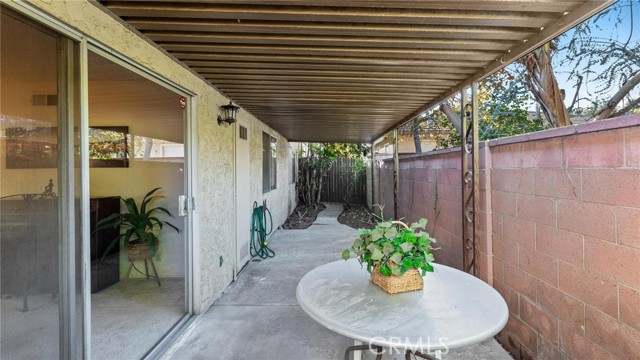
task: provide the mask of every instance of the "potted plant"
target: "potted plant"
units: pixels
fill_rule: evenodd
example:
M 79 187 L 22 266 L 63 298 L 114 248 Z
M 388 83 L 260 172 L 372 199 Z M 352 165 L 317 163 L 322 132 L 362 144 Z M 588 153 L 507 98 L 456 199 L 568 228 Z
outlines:
M 435 242 L 425 231 L 427 220 L 423 218 L 410 226 L 400 221 L 391 221 L 379 222 L 374 229 L 359 229 L 359 236 L 350 248 L 343 251 L 342 258 L 347 261 L 354 253 L 361 265 L 366 264 L 367 271 L 371 274 L 371 281 L 390 294 L 408 291 L 419 290 L 423 288 L 423 276 L 428 272 L 433 272 L 434 268 L 431 264 L 434 260 L 431 250 L 431 244 Z
M 114 214 L 102 220 L 97 224 L 96 231 L 108 228 L 114 228 L 118 227 L 124 230 L 120 235 L 113 239 L 103 254 L 107 255 L 121 239 L 127 247 L 127 253 L 128 257 L 131 262 L 138 260 L 146 260 L 155 256 L 159 245 L 159 240 L 155 232 L 156 228 L 160 230 L 166 225 L 174 229 L 179 233 L 179 229 L 167 221 L 161 220 L 155 215 L 159 212 L 164 213 L 170 217 L 172 217 L 171 213 L 165 208 L 161 207 L 149 207 L 154 200 L 165 196 L 152 195 L 162 188 L 158 187 L 148 192 L 142 200 L 139 207 L 133 198 L 119 198 L 126 205 L 127 213 L 118 214 Z

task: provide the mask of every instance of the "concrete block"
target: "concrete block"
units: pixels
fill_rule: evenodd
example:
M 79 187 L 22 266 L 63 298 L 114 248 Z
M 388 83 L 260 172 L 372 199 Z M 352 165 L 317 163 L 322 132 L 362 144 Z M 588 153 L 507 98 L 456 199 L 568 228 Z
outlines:
M 618 309 L 618 291 L 617 282 L 612 277 L 602 273 L 585 269 L 561 262 L 559 270 L 559 289 L 589 305 L 593 306 L 613 317 L 617 317 Z
M 598 132 L 571 136 L 563 139 L 564 155 L 563 162 L 564 166 L 569 168 L 584 167 L 618 167 L 624 165 L 624 139 L 622 131 L 609 131 L 607 132 Z
M 537 281 L 537 304 L 544 310 L 558 318 L 572 328 L 579 330 L 584 328 L 585 316 L 585 307 L 584 303 L 575 298 L 570 296 L 554 287 L 542 281 Z

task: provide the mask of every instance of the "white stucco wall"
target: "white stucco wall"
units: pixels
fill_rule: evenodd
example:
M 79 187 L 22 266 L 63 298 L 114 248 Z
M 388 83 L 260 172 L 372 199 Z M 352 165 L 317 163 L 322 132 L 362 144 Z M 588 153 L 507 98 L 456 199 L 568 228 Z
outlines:
M 234 236 L 234 200 L 233 196 L 234 178 L 234 133 L 230 127 L 219 127 L 216 120 L 221 105 L 228 103 L 226 98 L 204 81 L 167 56 L 160 50 L 95 6 L 86 1 L 29 0 L 30 3 L 145 67 L 196 94 L 197 139 L 198 165 L 196 211 L 198 222 L 199 245 L 194 254 L 199 265 L 196 271 L 196 310 L 205 311 L 220 295 L 233 278 Z M 251 197 L 260 202 L 265 197 L 274 217 L 274 226 L 280 225 L 286 218 L 292 196 L 293 185 L 287 183 L 287 140 L 242 109 L 238 116 L 252 124 L 251 164 L 252 174 Z M 261 132 L 263 128 L 278 139 L 278 189 L 262 195 Z M 225 263 L 219 267 L 219 256 L 224 256 Z
M 250 128 L 251 134 L 250 138 L 251 186 L 251 199 L 261 205 L 263 200 L 267 200 L 267 206 L 272 213 L 274 229 L 283 224 L 293 207 L 291 207 L 291 195 L 295 193 L 295 184 L 289 184 L 289 145 L 286 139 L 260 121 L 254 120 Z M 262 187 L 262 132 L 265 132 L 276 138 L 277 144 L 277 188 L 263 194 Z

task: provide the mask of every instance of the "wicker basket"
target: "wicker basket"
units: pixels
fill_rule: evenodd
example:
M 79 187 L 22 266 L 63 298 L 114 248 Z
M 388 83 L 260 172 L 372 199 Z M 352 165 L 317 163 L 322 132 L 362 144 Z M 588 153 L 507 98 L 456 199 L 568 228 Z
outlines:
M 156 239 L 156 243 L 155 252 L 148 243 L 138 244 L 127 244 L 127 254 L 130 261 L 137 261 L 146 260 L 154 257 L 159 245 L 159 241 Z
M 379 266 L 376 266 L 371 274 L 371 281 L 386 292 L 390 294 L 420 290 L 422 290 L 424 286 L 422 277 L 418 269 L 411 269 L 407 271 L 401 276 L 394 275 L 386 276 L 379 272 Z

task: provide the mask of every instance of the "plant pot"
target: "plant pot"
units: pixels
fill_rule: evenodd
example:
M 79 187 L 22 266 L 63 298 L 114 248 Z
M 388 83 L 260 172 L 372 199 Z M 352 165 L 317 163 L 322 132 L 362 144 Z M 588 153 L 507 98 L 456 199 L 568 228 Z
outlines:
M 376 266 L 371 274 L 371 281 L 387 293 L 391 294 L 421 290 L 422 290 L 424 286 L 423 279 L 418 269 L 411 269 L 405 272 L 401 277 L 393 274 L 390 276 L 385 276 L 379 272 L 379 266 Z
M 127 244 L 127 254 L 130 261 L 134 261 L 145 260 L 150 259 L 156 255 L 159 244 L 159 242 L 156 238 L 155 242 L 156 246 L 155 245 L 155 250 L 151 247 L 149 243 L 133 244 Z

